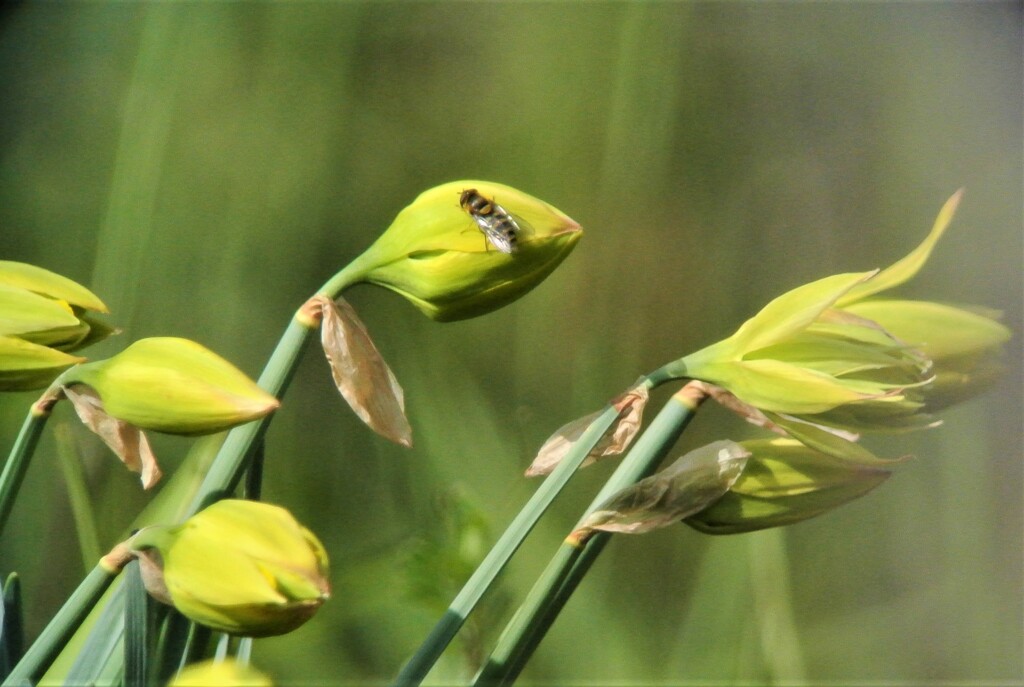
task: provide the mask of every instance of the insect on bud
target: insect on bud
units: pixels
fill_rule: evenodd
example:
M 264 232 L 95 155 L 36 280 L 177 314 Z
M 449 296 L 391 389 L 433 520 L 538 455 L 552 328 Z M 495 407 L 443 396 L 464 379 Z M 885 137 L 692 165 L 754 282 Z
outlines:
M 514 301 L 537 285 L 567 257 L 583 232 L 577 223 L 555 208 L 514 188 L 489 182 L 468 180 L 448 183 L 426 191 L 400 213 L 380 238 L 352 265 L 357 281 L 378 284 L 404 296 L 431 318 L 444 322 L 482 315 Z
M 329 597 L 329 565 L 326 552 L 317 537 L 297 522 L 286 509 L 266 503 L 232 499 L 219 501 L 175 527 L 153 527 L 142 529 L 128 543 L 140 558 L 148 559 L 149 574 L 142 577 L 150 593 L 159 600 L 170 603 L 186 617 L 213 629 L 237 635 L 260 637 L 287 633 L 304 624 Z

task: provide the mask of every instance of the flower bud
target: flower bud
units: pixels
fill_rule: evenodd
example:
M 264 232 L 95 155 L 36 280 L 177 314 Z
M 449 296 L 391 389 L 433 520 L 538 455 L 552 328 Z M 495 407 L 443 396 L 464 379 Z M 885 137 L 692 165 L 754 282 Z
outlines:
M 465 180 L 447 183 L 424 192 L 398 215 L 392 224 L 352 266 L 356 276 L 353 280 L 378 284 L 404 296 L 431 318 L 440 321 L 459 320 L 487 313 L 514 301 L 537 285 L 565 259 L 583 233 L 578 224 L 552 206 L 508 186 L 482 181 Z M 515 223 L 515 250 L 498 249 L 482 232 L 470 211 L 460 206 L 460 196 L 471 189 Z
M 824 513 L 867 493 L 887 479 L 891 471 L 880 466 L 881 460 L 855 461 L 816 451 L 791 438 L 739 442 L 750 454 L 739 476 L 724 494 L 709 506 L 685 519 L 687 524 L 707 534 L 733 534 L 792 524 Z
M 0 391 L 19 391 L 43 388 L 49 384 L 63 371 L 84 359 L 44 346 L 28 342 L 16 337 L 0 336 Z
M 142 529 L 129 543 L 151 566 L 144 578 L 147 588 L 159 600 L 172 603 L 183 615 L 210 628 L 232 634 L 257 637 L 284 634 L 298 627 L 311 617 L 329 596 L 328 559 L 322 544 L 284 508 L 264 503 L 240 500 L 221 500 L 175 527 L 154 527 Z M 151 555 L 153 551 L 159 552 L 159 559 Z
M 84 364 L 70 370 L 60 379 L 64 385 L 85 384 L 99 396 L 106 414 L 138 428 L 183 435 L 195 435 L 217 432 L 263 416 L 278 408 L 279 402 L 226 360 L 197 343 L 182 338 L 150 338 L 137 341 L 120 353 L 108 359 Z
M 273 683 L 270 678 L 250 666 L 229 657 L 223 660 L 208 660 L 188 666 L 183 670 L 169 683 L 168 687 L 273 687 Z

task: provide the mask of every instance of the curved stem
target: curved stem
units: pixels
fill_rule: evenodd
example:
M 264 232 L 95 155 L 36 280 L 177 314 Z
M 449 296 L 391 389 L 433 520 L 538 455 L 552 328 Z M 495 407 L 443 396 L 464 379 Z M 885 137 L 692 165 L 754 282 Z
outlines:
M 475 680 L 474 685 L 509 684 L 513 682 L 604 545 L 608 535 L 599 532 L 583 545 L 568 539 L 558 550 L 499 639 L 497 646 Z M 688 385 L 672 397 L 639 439 L 585 512 L 584 516 L 599 508 L 615 493 L 652 473 L 678 439 L 704 397 L 699 387 Z
M 619 412 L 610 405 L 590 426 L 573 446 L 569 453 L 542 484 L 508 527 L 450 605 L 418 650 L 401 670 L 393 683 L 393 687 L 411 687 L 420 684 L 462 625 L 469 614 L 557 495 L 565 486 L 588 454 L 618 417 Z
M 0 533 L 2 533 L 27 470 L 36 446 L 48 419 L 51 413 L 52 403 L 35 402 L 32 406 L 24 422 L 0 477 Z

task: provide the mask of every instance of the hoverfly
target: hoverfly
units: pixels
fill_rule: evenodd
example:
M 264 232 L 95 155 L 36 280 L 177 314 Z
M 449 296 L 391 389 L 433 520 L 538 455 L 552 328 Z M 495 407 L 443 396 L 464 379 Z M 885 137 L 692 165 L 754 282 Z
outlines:
M 500 252 L 510 254 L 518 251 L 517 236 L 520 228 L 515 219 L 503 207 L 481 195 L 476 189 L 468 189 L 461 192 L 460 205 L 472 218 L 476 225 L 490 243 Z

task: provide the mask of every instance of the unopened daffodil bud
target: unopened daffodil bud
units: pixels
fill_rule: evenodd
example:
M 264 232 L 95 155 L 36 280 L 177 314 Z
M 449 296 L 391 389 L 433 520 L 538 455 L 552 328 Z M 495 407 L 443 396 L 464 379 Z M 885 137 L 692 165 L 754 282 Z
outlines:
M 222 660 L 208 660 L 188 666 L 169 682 L 168 687 L 274 687 L 271 679 L 259 671 L 232 658 L 228 657 Z
M 684 522 L 703 532 L 711 534 L 733 534 L 792 524 L 824 513 L 865 494 L 886 480 L 891 473 L 881 460 L 856 461 L 817 451 L 793 439 L 771 439 L 739 442 L 749 455 L 738 477 L 724 494 L 707 507 L 687 517 Z
M 229 362 L 196 342 L 182 338 L 158 337 L 139 340 L 120 353 L 108 359 L 82 364 L 66 372 L 60 380 L 65 387 L 78 384 L 87 385 L 99 398 L 106 414 L 141 429 L 184 435 L 199 435 L 221 431 L 268 414 L 279 406 L 279 402 Z
M 171 604 L 186 617 L 213 629 L 237 635 L 258 637 L 285 634 L 306 622 L 330 595 L 328 557 L 320 541 L 284 508 L 264 503 L 240 500 L 221 500 L 175 527 L 152 527 L 141 530 L 128 542 L 143 562 L 143 578 L 150 593 L 160 600 Z
M 442 184 L 423 193 L 404 209 L 377 241 L 344 272 L 349 284 L 363 282 L 378 284 L 404 296 L 434 320 L 449 321 L 479 316 L 508 304 L 534 288 L 566 258 L 583 233 L 576 222 L 552 206 L 511 187 L 485 181 L 465 180 Z

